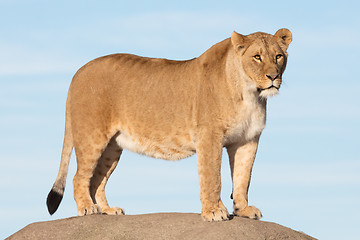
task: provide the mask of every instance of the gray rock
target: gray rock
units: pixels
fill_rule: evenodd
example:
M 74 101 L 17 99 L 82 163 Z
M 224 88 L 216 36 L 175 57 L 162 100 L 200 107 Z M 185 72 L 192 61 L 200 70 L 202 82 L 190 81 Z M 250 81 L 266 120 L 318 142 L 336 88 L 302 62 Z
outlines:
M 223 222 L 204 222 L 199 214 L 191 213 L 158 213 L 154 214 L 116 216 L 100 215 L 95 215 L 80 217 L 75 217 L 51 221 L 33 223 L 29 225 L 7 238 L 12 240 L 25 239 L 73 239 L 80 240 L 84 239 L 88 240 L 93 239 L 99 240 L 116 239 L 173 239 L 210 240 L 214 239 L 261 240 L 306 239 L 315 239 L 303 233 L 295 231 L 275 223 L 253 220 L 239 217 L 235 217 L 229 221 Z

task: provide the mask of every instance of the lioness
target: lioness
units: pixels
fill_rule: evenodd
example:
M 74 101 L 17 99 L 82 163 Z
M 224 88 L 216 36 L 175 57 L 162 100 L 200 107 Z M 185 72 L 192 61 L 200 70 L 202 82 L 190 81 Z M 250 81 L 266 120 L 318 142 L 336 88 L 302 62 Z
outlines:
M 233 215 L 257 219 L 261 218 L 262 214 L 255 206 L 248 206 L 248 190 L 252 168 L 256 153 L 260 134 L 265 126 L 267 97 L 277 94 L 280 87 L 287 60 L 287 49 L 292 39 L 292 33 L 286 29 L 279 29 L 274 35 L 258 32 L 246 36 L 233 32 L 231 37 L 213 46 L 198 58 L 186 61 L 175 61 L 164 59 L 147 58 L 126 54 L 116 54 L 102 57 L 89 62 L 76 73 L 69 89 L 66 105 L 65 133 L 59 173 L 47 199 L 48 210 L 51 215 L 57 210 L 63 195 L 71 152 L 74 146 L 77 159 L 77 171 L 73 181 L 75 199 L 79 216 L 98 213 L 114 215 L 124 214 L 123 209 L 116 207 L 109 207 L 104 191 L 107 181 L 117 164 L 123 149 L 160 159 L 177 160 L 197 154 L 198 168 L 203 219 L 207 221 L 221 221 L 229 219 L 228 211 L 220 199 L 221 182 L 220 171 L 223 146 L 227 149 L 230 163 L 233 182 Z

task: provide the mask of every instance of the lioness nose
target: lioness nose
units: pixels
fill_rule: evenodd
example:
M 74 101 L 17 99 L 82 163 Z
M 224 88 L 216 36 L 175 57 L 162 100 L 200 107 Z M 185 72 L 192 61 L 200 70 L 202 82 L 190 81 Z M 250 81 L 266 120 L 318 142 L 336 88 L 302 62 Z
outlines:
M 279 74 L 267 74 L 266 77 L 273 81 L 279 77 Z

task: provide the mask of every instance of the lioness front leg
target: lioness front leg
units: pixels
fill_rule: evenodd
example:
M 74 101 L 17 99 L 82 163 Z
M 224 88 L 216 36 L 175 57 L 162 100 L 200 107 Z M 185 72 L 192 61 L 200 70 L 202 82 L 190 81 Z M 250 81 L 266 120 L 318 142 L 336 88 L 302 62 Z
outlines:
M 233 182 L 233 203 L 234 215 L 251 218 L 252 219 L 260 219 L 262 216 L 260 210 L 253 206 L 248 206 L 248 190 L 250 182 L 252 169 L 257 149 L 259 137 L 258 137 L 251 141 L 245 144 L 233 144 L 227 148 L 230 163 L 231 171 Z
M 222 202 L 220 198 L 221 184 L 221 178 L 220 174 L 221 164 L 222 147 L 220 143 L 214 136 L 203 134 L 202 138 L 198 142 L 197 147 L 198 169 L 200 184 L 200 197 L 202 205 L 202 218 L 206 221 L 223 221 L 228 220 L 229 216 L 228 212 L 226 208 Z

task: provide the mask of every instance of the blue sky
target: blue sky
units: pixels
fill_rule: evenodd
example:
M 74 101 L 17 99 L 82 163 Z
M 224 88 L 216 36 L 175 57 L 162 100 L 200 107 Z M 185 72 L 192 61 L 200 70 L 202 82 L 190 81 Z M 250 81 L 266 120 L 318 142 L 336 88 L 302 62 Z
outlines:
M 249 193 L 249 202 L 262 210 L 265 221 L 272 221 L 309 234 L 320 239 L 358 239 L 358 216 L 360 212 L 360 153 L 358 136 L 360 132 L 360 101 L 358 95 L 359 88 L 360 22 L 358 1 L 225 1 L 90 1 L 0 0 L 0 159 L 1 163 L 0 186 L 0 238 L 4 238 L 32 222 L 52 220 L 76 215 L 76 207 L 72 191 L 72 180 L 76 167 L 75 156 L 72 157 L 64 199 L 54 216 L 49 216 L 45 204 L 45 199 L 56 177 L 59 164 L 63 138 L 65 102 L 68 87 L 76 70 L 87 62 L 97 57 L 113 53 L 124 52 L 146 56 L 176 59 L 189 59 L 198 56 L 212 45 L 230 36 L 233 30 L 246 34 L 258 31 L 274 33 L 280 28 L 289 28 L 293 34 L 293 42 L 289 48 L 289 58 L 280 95 L 269 100 L 267 125 L 262 135 Z M 107 187 L 107 194 L 110 204 L 124 208 L 129 215 L 157 212 L 200 212 L 199 190 L 195 156 L 178 162 L 169 162 L 148 158 L 125 151 Z M 231 185 L 228 158 L 224 154 L 222 174 L 222 199 L 230 211 L 233 206 L 230 199 Z

